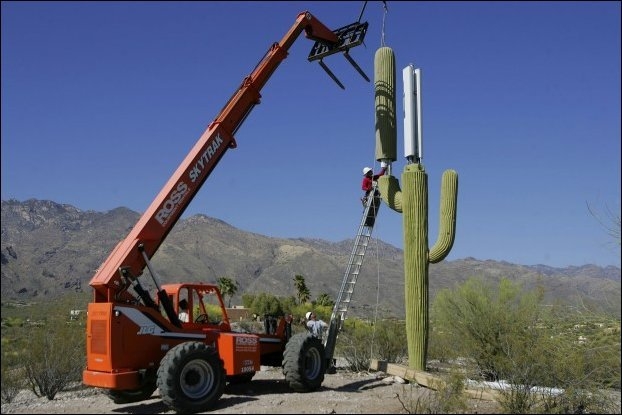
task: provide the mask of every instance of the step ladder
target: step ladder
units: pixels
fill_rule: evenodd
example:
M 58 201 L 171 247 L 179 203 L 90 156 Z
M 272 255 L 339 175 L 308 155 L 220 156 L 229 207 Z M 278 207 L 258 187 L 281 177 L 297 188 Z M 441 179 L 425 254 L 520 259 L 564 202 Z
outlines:
M 357 279 L 363 264 L 365 254 L 370 241 L 377 214 L 381 203 L 381 199 L 380 194 L 374 185 L 373 190 L 368 197 L 350 257 L 338 296 L 333 309 L 324 346 L 325 348 L 325 355 L 327 362 L 326 367 L 328 371 L 333 365 L 333 358 L 337 335 L 343 324 L 354 290 Z

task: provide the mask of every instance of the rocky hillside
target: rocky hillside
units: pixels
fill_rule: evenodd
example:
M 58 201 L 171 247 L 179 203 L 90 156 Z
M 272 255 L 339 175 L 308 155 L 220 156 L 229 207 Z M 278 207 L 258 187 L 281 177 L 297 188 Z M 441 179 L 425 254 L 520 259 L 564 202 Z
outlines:
M 213 281 L 222 276 L 236 280 L 241 287 L 232 303 L 240 302 L 241 294 L 265 292 L 281 295 L 295 295 L 294 275 L 303 275 L 313 298 L 325 292 L 335 298 L 338 292 L 354 240 L 346 240 L 336 243 L 314 239 L 280 239 L 242 231 L 220 220 L 202 215 L 196 215 L 178 222 L 152 260 L 162 283 L 175 282 Z M 90 292 L 89 281 L 115 245 L 126 236 L 139 217 L 138 213 L 125 208 L 119 208 L 106 212 L 82 211 L 72 206 L 49 201 L 32 199 L 22 202 L 14 200 L 2 201 L 1 260 L 1 280 L 2 300 L 40 300 L 61 295 L 69 291 Z M 430 265 L 430 294 L 432 299 L 439 289 L 452 287 L 472 276 L 482 277 L 492 281 L 505 277 L 523 283 L 528 287 L 544 286 L 548 302 L 593 304 L 620 317 L 620 268 L 586 265 L 579 267 L 555 268 L 544 266 L 527 266 L 503 262 L 466 258 Z M 374 312 L 377 306 L 382 313 L 403 316 L 403 252 L 396 247 L 374 239 L 367 252 L 350 309 L 360 315 Z M 151 289 L 149 273 L 145 270 L 143 284 Z

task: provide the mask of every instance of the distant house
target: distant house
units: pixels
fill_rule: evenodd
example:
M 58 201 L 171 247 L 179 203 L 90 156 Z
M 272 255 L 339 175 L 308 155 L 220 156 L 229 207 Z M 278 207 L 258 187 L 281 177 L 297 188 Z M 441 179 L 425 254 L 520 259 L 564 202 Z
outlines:
M 246 320 L 248 320 L 252 317 L 249 309 L 242 306 L 234 306 L 234 307 L 226 309 L 227 314 L 231 322 Z

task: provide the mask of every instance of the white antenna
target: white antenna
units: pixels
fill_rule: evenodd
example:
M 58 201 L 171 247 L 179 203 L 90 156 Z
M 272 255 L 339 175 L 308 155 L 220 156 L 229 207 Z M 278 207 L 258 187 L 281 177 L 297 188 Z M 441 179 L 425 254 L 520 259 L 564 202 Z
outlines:
M 409 163 L 420 163 L 423 157 L 422 152 L 421 104 L 421 70 L 410 64 L 403 69 L 404 97 L 404 155 Z

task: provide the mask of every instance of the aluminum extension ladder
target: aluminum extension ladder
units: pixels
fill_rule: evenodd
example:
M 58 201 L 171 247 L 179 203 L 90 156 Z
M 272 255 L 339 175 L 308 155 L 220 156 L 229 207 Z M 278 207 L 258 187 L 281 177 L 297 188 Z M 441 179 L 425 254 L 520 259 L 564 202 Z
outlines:
M 367 200 L 354 244 L 338 296 L 333 309 L 324 346 L 325 348 L 325 355 L 327 362 L 326 367 L 328 371 L 334 365 L 333 358 L 337 335 L 341 328 L 345 318 L 354 290 L 355 285 L 362 266 L 365 254 L 370 241 L 377 214 L 381 203 L 381 199 L 378 190 L 374 187 Z

